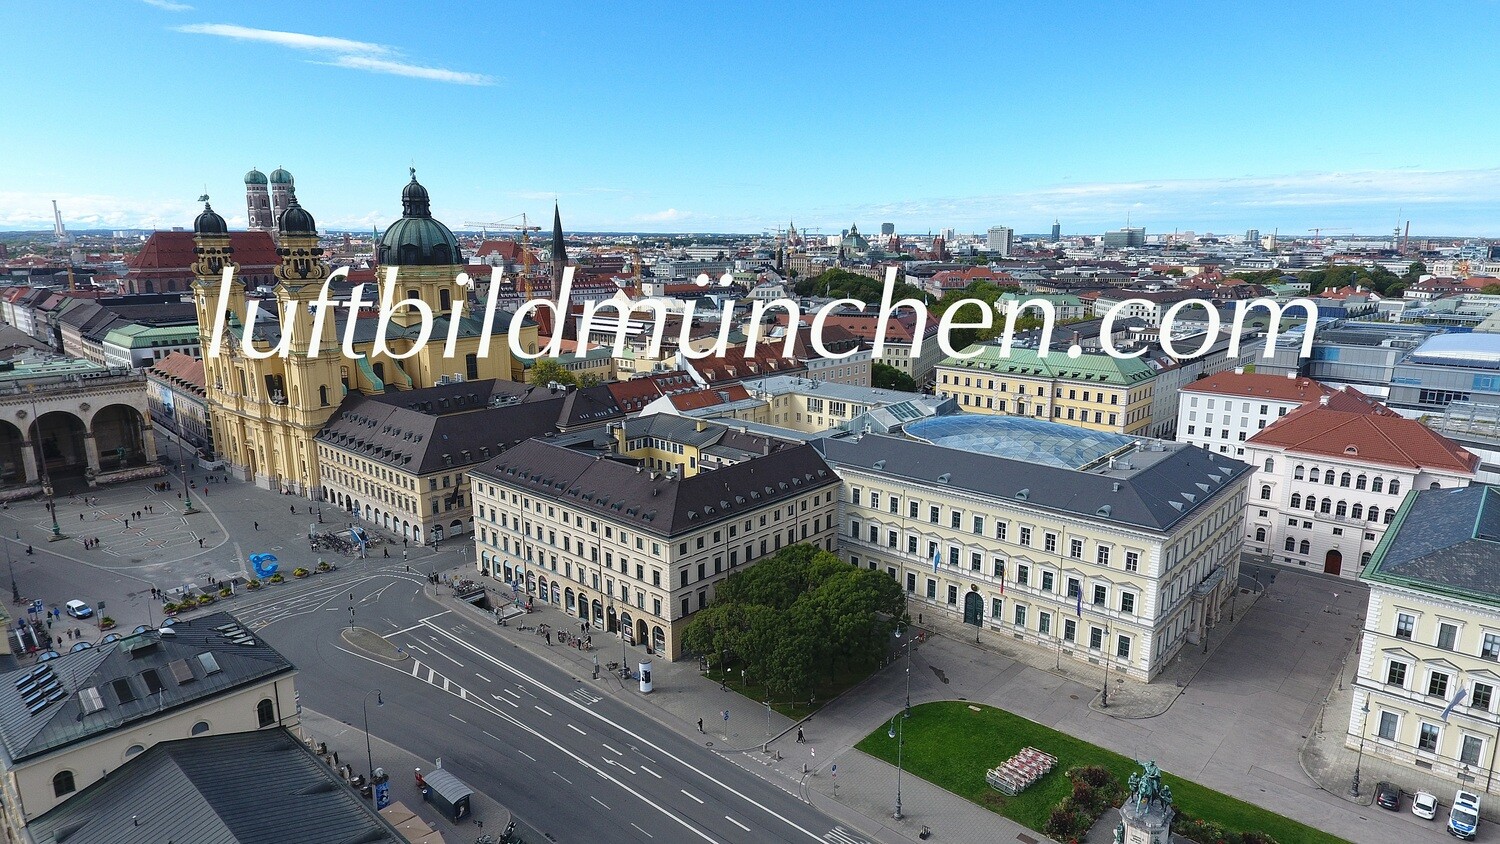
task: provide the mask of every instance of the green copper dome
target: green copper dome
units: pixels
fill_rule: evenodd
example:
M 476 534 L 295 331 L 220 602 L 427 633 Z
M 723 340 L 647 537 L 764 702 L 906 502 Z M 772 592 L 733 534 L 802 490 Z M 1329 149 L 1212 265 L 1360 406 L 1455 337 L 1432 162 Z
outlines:
M 244 176 L 244 183 L 247 185 L 266 185 L 268 182 L 266 175 L 257 169 L 253 169 Z
M 388 227 L 381 239 L 378 251 L 378 262 L 382 265 L 411 266 L 443 266 L 462 263 L 462 254 L 456 238 L 448 227 L 431 216 L 428 191 L 416 180 L 414 168 L 410 181 L 402 191 L 403 217 Z
M 278 230 L 284 234 L 316 234 L 317 230 L 314 219 L 311 214 L 301 207 L 296 198 L 294 188 L 290 192 L 288 206 L 283 212 L 278 222 Z
M 278 168 L 271 173 L 269 179 L 270 183 L 275 184 L 283 184 L 290 185 L 294 183 L 292 175 L 284 169 Z
M 209 234 L 222 235 L 228 233 L 227 224 L 221 216 L 214 212 L 208 202 L 208 196 L 203 196 L 204 208 L 195 220 L 194 225 L 194 233 L 200 235 Z

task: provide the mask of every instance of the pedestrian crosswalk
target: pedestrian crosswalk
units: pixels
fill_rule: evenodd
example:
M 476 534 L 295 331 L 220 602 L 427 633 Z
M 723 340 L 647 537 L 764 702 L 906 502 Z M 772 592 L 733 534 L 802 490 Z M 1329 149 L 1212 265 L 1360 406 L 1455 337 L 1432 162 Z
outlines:
M 601 700 L 601 697 L 593 694 L 582 688 L 577 688 L 568 693 L 568 696 L 586 705 L 591 706 Z
M 854 835 L 840 825 L 824 835 L 822 839 L 833 844 L 870 844 L 864 839 Z

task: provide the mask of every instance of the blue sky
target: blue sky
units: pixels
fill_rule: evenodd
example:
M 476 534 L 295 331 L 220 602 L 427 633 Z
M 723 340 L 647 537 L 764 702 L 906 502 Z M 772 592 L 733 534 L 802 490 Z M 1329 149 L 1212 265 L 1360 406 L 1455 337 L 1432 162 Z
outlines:
M 234 225 L 244 225 L 243 173 L 283 166 L 296 175 L 299 198 L 325 228 L 370 227 L 399 216 L 399 192 L 411 164 L 433 195 L 435 213 L 453 226 L 529 213 L 546 225 L 555 195 L 572 230 L 759 231 L 786 223 L 827 231 L 892 222 L 906 232 L 1009 225 L 1023 232 L 1044 231 L 1056 216 L 1066 232 L 1099 232 L 1131 221 L 1151 231 L 1298 232 L 1316 226 L 1376 233 L 1411 218 L 1414 233 L 1500 236 L 1500 114 L 1493 106 L 1500 68 L 1482 46 L 1500 33 L 1500 3 L 1301 2 L 1297 3 L 1023 2 L 728 4 L 680 3 L 208 2 L 204 0 L 56 0 L 0 4 L 0 30 L 21 35 L 7 46 L 5 100 L 10 126 L 0 138 L 0 229 L 48 226 L 54 197 L 72 226 L 186 225 L 204 188 Z

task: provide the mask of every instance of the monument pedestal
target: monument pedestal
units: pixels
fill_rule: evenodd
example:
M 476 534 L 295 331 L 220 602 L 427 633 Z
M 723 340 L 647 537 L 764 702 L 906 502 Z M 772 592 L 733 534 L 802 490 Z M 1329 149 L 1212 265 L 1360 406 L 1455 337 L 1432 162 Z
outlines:
M 1141 773 L 1131 775 L 1129 783 L 1129 795 L 1119 810 L 1120 822 L 1115 829 L 1114 844 L 1171 844 L 1171 824 L 1175 815 L 1170 788 L 1162 783 L 1160 769 L 1152 762 L 1145 762 Z

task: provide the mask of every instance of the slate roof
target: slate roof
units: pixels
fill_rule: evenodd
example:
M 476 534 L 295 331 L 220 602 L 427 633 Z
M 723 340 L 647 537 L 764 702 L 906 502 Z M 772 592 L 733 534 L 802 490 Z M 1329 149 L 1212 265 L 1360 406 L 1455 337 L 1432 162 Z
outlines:
M 1479 458 L 1456 443 L 1415 420 L 1405 418 L 1362 396 L 1347 396 L 1341 391 L 1330 398 L 1327 406 L 1310 403 L 1281 418 L 1249 439 L 1249 443 L 1280 447 L 1290 452 L 1350 459 L 1411 469 L 1429 469 L 1472 474 L 1477 469 Z
M 680 479 L 615 460 L 579 452 L 548 441 L 533 439 L 514 447 L 497 460 L 473 472 L 476 479 L 498 483 L 556 501 L 575 512 L 593 514 L 668 538 L 726 519 L 733 518 L 840 481 L 811 445 L 784 443 L 769 454 Z M 694 420 L 676 418 L 678 422 L 692 427 Z
M 17 762 L 83 741 L 136 722 L 150 720 L 240 687 L 294 671 L 293 665 L 261 639 L 247 636 L 240 645 L 225 635 L 243 629 L 228 612 L 217 612 L 174 625 L 167 634 L 153 629 L 111 643 L 67 654 L 43 664 L 7 673 L 0 681 L 0 747 L 11 762 Z M 81 691 L 95 689 L 103 708 L 92 708 Z M 34 702 L 36 691 L 48 689 L 43 699 L 51 702 L 39 710 Z M 154 693 L 146 672 L 154 670 L 160 689 Z
M 1361 574 L 1361 579 L 1412 588 L 1460 600 L 1500 607 L 1500 487 L 1479 484 L 1463 487 L 1410 492 Z
M 283 728 L 161 742 L 30 823 L 27 830 L 38 844 L 133 844 L 174 841 L 193 844 L 404 844 L 404 839 L 326 765 Z
M 953 369 L 972 369 L 1006 375 L 1016 375 L 1073 381 L 1082 384 L 1132 385 L 1150 381 L 1157 374 L 1148 364 L 1137 358 L 1116 359 L 1105 353 L 1085 351 L 1076 358 L 1063 354 L 1048 354 L 1045 358 L 1036 350 L 1012 347 L 1008 354 L 998 345 L 978 344 L 965 350 L 965 354 L 979 353 L 968 359 L 946 358 L 938 365 Z
M 416 475 L 482 463 L 524 440 L 557 432 L 561 423 L 571 421 L 573 425 L 598 424 L 621 415 L 617 413 L 594 419 L 587 418 L 598 411 L 574 391 L 563 392 L 490 378 L 366 396 L 351 392 L 317 434 L 318 441 Z M 607 399 L 608 391 L 592 390 L 591 395 L 602 393 Z
M 892 478 L 894 483 L 944 486 L 991 498 L 1015 501 L 1025 506 L 1080 516 L 1093 520 L 1164 533 L 1250 473 L 1251 466 L 1183 443 L 1142 440 L 1143 449 L 1118 457 L 1111 469 L 1108 464 L 1084 471 L 968 451 L 898 436 L 839 434 L 812 442 L 834 468 L 846 466 Z

